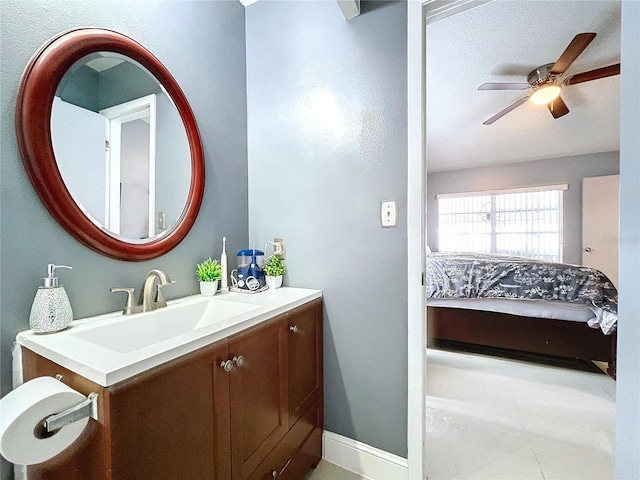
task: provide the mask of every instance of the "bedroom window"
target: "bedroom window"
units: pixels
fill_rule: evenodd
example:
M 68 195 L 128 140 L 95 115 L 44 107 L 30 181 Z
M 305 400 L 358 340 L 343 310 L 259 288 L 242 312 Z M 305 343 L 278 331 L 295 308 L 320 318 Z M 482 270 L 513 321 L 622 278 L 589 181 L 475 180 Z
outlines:
M 439 252 L 473 252 L 496 253 L 523 256 L 558 262 L 562 261 L 562 192 L 568 188 L 565 184 L 527 189 L 514 189 L 489 192 L 462 194 L 444 194 L 438 195 L 439 226 L 438 230 Z

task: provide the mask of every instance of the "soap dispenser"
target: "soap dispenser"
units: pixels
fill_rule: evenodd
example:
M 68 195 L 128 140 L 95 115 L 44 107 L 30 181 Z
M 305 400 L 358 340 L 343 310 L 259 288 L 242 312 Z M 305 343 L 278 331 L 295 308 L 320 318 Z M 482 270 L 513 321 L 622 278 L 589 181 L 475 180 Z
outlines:
M 55 332 L 67 328 L 71 323 L 73 319 L 72 309 L 66 292 L 63 286 L 59 284 L 58 278 L 54 275 L 57 268 L 64 268 L 73 269 L 69 266 L 48 264 L 48 276 L 44 280 L 44 285 L 38 288 L 31 309 L 29 321 L 30 328 L 37 333 L 44 333 Z

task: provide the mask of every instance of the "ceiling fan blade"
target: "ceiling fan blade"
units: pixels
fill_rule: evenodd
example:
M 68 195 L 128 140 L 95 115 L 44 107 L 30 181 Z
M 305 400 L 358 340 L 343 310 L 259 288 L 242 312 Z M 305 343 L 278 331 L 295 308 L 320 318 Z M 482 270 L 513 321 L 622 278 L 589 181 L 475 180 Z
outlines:
M 547 105 L 549 110 L 555 119 L 559 118 L 569 113 L 569 109 L 568 108 L 560 96 L 554 100 Z
M 578 57 L 586 48 L 596 36 L 596 33 L 580 33 L 574 37 L 574 38 L 553 66 L 549 73 L 556 75 L 562 75 Z
M 600 68 L 577 74 L 566 78 L 563 83 L 567 85 L 571 85 L 604 78 L 611 76 L 618 75 L 620 72 L 620 63 Z
M 477 90 L 524 90 L 532 86 L 528 83 L 483 83 Z
M 495 115 L 484 122 L 483 121 L 483 125 L 489 125 L 491 124 L 524 103 L 529 99 L 529 95 L 521 98 L 504 109 Z

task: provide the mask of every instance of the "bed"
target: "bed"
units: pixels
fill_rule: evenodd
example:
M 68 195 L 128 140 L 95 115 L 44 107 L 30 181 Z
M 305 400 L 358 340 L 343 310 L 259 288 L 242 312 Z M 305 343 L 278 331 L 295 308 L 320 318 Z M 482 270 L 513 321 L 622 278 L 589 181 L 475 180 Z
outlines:
M 529 258 L 491 254 L 467 253 L 432 253 L 427 256 L 425 273 L 428 316 L 428 334 L 430 342 L 447 341 L 583 360 L 606 362 L 609 375 L 616 378 L 616 362 L 617 291 L 612 283 L 602 272 L 589 267 L 547 262 Z

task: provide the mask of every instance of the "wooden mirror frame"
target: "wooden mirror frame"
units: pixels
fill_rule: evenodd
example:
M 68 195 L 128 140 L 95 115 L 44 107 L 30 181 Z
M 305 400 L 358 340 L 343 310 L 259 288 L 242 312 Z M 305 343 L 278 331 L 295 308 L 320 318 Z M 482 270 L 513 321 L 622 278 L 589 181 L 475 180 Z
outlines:
M 61 226 L 76 239 L 91 249 L 112 258 L 129 261 L 143 261 L 155 258 L 166 253 L 179 244 L 193 226 L 199 211 L 204 191 L 204 162 L 202 145 L 196 122 L 188 101 L 174 78 L 158 59 L 142 46 L 132 39 L 114 31 L 96 28 L 81 28 L 65 32 L 45 43 L 31 59 L 23 74 L 16 101 L 15 122 L 19 150 L 30 181 L 44 205 Z M 100 51 L 106 51 L 125 55 L 143 66 L 160 82 L 175 105 L 184 124 L 191 154 L 191 180 L 186 205 L 181 215 L 173 226 L 161 235 L 144 243 L 131 243 L 112 236 L 86 216 L 72 197 L 64 182 L 57 165 L 52 143 L 50 122 L 54 97 L 59 84 L 68 69 L 76 62 L 85 56 Z

